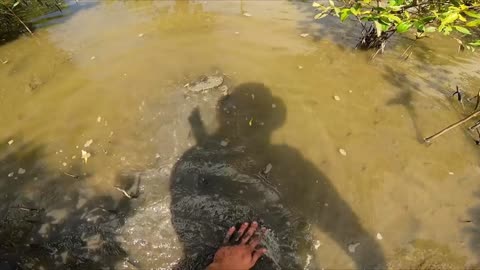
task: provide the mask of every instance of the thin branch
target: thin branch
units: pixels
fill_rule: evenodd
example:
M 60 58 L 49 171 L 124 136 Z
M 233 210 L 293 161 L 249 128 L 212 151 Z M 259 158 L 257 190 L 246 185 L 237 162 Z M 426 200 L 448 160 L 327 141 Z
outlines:
M 10 11 L 11 15 L 12 15 L 22 24 L 29 33 L 33 36 L 33 33 L 27 25 L 15 14 L 11 8 L 5 5 L 4 6 Z
M 447 132 L 457 127 L 475 117 L 479 115 L 480 115 L 480 111 L 476 111 L 474 112 L 465 118 L 457 122 L 452 124 L 436 133 L 424 139 L 426 141 L 424 142 L 430 143 L 435 139 Z

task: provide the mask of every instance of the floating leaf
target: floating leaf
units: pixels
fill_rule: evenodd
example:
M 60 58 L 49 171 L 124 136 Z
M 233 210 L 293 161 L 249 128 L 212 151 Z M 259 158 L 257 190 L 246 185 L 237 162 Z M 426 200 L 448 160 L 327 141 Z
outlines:
M 249 126 L 252 126 L 253 122 L 253 116 L 249 121 Z

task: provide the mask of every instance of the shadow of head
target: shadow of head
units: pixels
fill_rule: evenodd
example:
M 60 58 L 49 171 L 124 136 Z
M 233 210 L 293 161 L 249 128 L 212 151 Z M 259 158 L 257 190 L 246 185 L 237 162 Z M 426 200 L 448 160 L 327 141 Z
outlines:
M 264 84 L 258 83 L 250 82 L 241 84 L 233 89 L 231 93 L 219 100 L 218 104 L 217 119 L 220 126 L 219 130 L 223 135 L 227 135 L 231 138 L 268 139 L 271 133 L 276 129 L 282 126 L 286 118 L 286 107 L 284 103 L 280 98 L 274 97 L 269 89 Z

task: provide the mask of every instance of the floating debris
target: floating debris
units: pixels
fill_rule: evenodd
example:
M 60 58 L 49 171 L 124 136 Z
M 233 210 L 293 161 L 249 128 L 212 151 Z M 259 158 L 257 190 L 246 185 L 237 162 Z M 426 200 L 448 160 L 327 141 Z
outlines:
M 157 159 L 161 157 L 159 153 L 156 153 L 155 158 L 157 158 Z
M 87 141 L 86 142 L 84 145 L 85 148 L 89 147 L 93 142 L 93 139 L 91 139 Z
M 10 172 L 8 175 L 8 177 L 13 177 L 14 176 L 14 172 Z
M 238 35 L 240 32 L 237 31 L 233 33 L 237 34 L 235 35 Z
M 27 171 L 23 168 L 19 168 L 17 173 L 20 175 L 25 173 Z
M 301 70 L 303 69 L 303 66 L 299 65 L 298 64 L 298 69 Z
M 200 92 L 212 89 L 221 85 L 222 84 L 224 79 L 223 76 L 204 76 L 201 78 L 196 82 L 191 83 L 187 83 L 184 87 L 188 89 L 189 91 L 194 92 Z
M 91 154 L 88 152 L 84 150 L 81 150 L 82 155 L 82 159 L 83 159 L 85 163 L 87 163 L 89 158 L 91 157 Z
M 309 34 L 307 33 L 303 33 L 299 35 L 304 38 L 305 38 L 309 36 Z
M 220 145 L 224 147 L 228 146 L 229 142 L 228 140 L 222 140 L 220 143 Z
M 356 252 L 356 248 L 361 244 L 357 242 L 358 243 L 349 244 L 348 246 L 348 250 L 350 253 L 354 253 Z
M 272 104 L 272 108 L 276 108 L 276 104 Z
M 125 161 L 126 159 L 123 155 L 120 159 L 121 161 Z
M 253 15 L 249 14 L 251 13 L 245 12 L 244 11 L 243 16 L 250 17 Z
M 89 59 L 91 60 L 95 60 L 96 58 L 97 57 L 93 56 Z
M 252 126 L 253 124 L 253 116 L 249 121 L 249 126 Z
M 10 145 L 14 143 L 14 142 L 13 138 L 12 140 L 8 141 L 8 145 Z
M 61 164 L 65 167 L 68 165 L 66 164 L 68 163 L 64 162 Z
M 451 172 L 447 173 L 450 175 L 454 175 L 454 172 L 449 171 Z
M 102 119 L 102 117 L 100 116 L 97 117 L 97 122 L 100 123 Z
M 144 33 L 140 33 L 139 32 L 138 37 L 143 37 L 144 35 Z
M 341 155 L 346 156 L 347 156 L 347 153 L 345 149 L 340 148 L 339 150 L 338 150 Z
M 267 164 L 263 171 L 264 174 L 268 174 L 271 170 L 273 167 L 271 163 Z
M 229 89 L 227 85 L 223 85 L 218 88 L 225 96 L 228 95 L 228 91 Z
M 71 158 L 72 160 L 75 159 L 76 159 L 76 155 L 73 155 Z
M 314 246 L 315 250 L 316 250 L 321 246 L 321 242 L 318 240 L 316 240 Z
M 378 234 L 377 232 L 376 237 L 378 240 L 382 240 L 383 238 L 383 237 L 379 232 Z
M 335 95 L 333 96 L 334 100 L 339 101 L 341 100 L 339 96 Z
M 353 93 L 353 91 L 352 90 L 348 90 L 349 93 Z

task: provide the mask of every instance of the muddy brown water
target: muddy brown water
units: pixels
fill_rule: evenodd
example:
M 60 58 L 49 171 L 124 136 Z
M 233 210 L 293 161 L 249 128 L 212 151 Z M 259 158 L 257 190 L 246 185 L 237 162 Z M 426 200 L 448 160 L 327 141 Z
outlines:
M 392 39 L 385 54 L 371 60 L 372 53 L 352 50 L 357 38 L 354 24 L 339 25 L 332 18 L 315 23 L 310 3 L 290 1 L 109 1 L 95 2 L 79 1 L 66 16 L 42 24 L 33 37 L 22 37 L 0 46 L 0 116 L 1 254 L 3 268 L 19 265 L 24 269 L 203 269 L 229 225 L 248 220 L 257 220 L 272 230 L 264 244 L 271 250 L 256 269 L 458 269 L 478 266 L 480 241 L 479 152 L 471 138 L 460 129 L 443 136 L 428 147 L 420 140 L 461 117 L 463 108 L 451 100 L 451 90 L 457 85 L 474 95 L 480 85 L 479 55 L 457 52 L 455 41 L 437 36 L 415 42 L 410 36 Z M 199 93 L 188 93 L 183 86 L 204 75 L 222 74 L 230 96 L 217 89 Z M 402 55 L 408 47 L 412 54 L 405 62 Z

